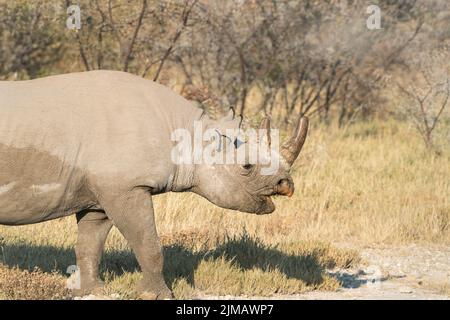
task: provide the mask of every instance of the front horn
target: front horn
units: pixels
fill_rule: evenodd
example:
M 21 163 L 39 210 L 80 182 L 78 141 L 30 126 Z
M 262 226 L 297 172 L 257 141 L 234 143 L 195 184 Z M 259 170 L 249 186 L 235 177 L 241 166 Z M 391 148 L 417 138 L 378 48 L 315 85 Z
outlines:
M 295 131 L 293 135 L 287 142 L 282 145 L 281 150 L 281 154 L 288 163 L 290 165 L 292 165 L 298 156 L 303 146 L 307 136 L 308 127 L 309 121 L 306 116 L 302 116 L 299 120 Z

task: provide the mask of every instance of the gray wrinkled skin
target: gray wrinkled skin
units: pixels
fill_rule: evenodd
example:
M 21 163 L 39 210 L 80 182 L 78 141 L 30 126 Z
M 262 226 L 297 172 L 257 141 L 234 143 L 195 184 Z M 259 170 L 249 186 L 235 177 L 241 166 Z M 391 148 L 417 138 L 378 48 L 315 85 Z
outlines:
M 98 274 L 98 265 L 108 232 L 114 224 L 128 241 L 136 256 L 143 272 L 143 279 L 138 286 L 143 298 L 154 299 L 170 298 L 171 294 L 162 277 L 163 257 L 155 226 L 152 195 L 172 191 L 178 192 L 191 191 L 199 194 L 218 206 L 258 214 L 271 213 L 275 208 L 269 196 L 275 194 L 293 194 L 293 183 L 288 173 L 289 165 L 284 162 L 276 175 L 263 176 L 258 173 L 258 165 L 247 169 L 240 165 L 176 165 L 171 161 L 170 153 L 174 143 L 170 138 L 171 131 L 178 128 L 193 128 L 193 121 L 202 119 L 207 127 L 235 127 L 237 122 L 229 118 L 216 122 L 202 115 L 202 111 L 166 87 L 130 74 L 111 71 L 93 71 L 54 76 L 30 81 L 0 82 L 0 224 L 17 225 L 36 223 L 75 214 L 78 222 L 78 239 L 76 247 L 77 264 L 81 273 L 81 288 L 76 294 L 87 294 L 101 289 Z

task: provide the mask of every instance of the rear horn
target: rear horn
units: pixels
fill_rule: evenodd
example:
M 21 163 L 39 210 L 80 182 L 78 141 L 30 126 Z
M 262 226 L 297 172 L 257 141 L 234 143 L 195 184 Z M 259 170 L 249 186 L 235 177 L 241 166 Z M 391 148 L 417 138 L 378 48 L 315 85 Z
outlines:
M 269 147 L 271 144 L 270 127 L 270 118 L 268 117 L 266 117 L 261 121 L 260 125 L 260 129 L 265 129 L 267 134 L 267 140 Z

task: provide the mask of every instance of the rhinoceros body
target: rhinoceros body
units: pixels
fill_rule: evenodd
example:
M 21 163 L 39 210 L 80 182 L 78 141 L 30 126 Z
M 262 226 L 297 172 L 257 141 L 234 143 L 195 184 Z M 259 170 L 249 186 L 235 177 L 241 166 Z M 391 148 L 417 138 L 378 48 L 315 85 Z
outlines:
M 182 98 L 163 86 L 126 73 L 102 71 L 55 76 L 31 81 L 13 82 L 0 82 L 0 224 L 27 224 L 56 218 L 99 205 L 96 196 L 97 185 L 112 186 L 119 183 L 121 188 L 132 188 L 136 186 L 148 186 L 153 193 L 165 191 L 174 174 L 174 165 L 170 160 L 170 153 L 173 143 L 170 139 L 170 134 L 175 128 L 186 127 L 201 115 L 201 111 Z
M 143 272 L 143 279 L 139 286 L 144 298 L 166 298 L 172 296 L 162 277 L 163 258 L 155 226 L 151 195 L 171 191 L 192 191 L 223 207 L 257 213 L 268 213 L 274 210 L 270 194 L 293 194 L 293 184 L 288 172 L 289 168 L 281 168 L 279 174 L 272 177 L 260 177 L 255 170 L 234 166 L 223 169 L 200 165 L 180 166 L 171 161 L 171 153 L 174 143 L 171 139 L 171 133 L 180 128 L 192 129 L 193 122 L 202 118 L 203 111 L 166 87 L 127 73 L 110 71 L 90 71 L 49 77 L 30 81 L 0 82 L 0 224 L 15 225 L 35 223 L 75 214 L 78 222 L 78 241 L 76 246 L 77 264 L 81 272 L 81 288 L 76 292 L 83 294 L 97 290 L 101 285 L 98 278 L 98 265 L 106 238 L 111 227 L 115 225 L 128 241 L 136 255 Z M 303 126 L 289 147 L 303 144 L 306 131 Z M 287 151 L 294 160 L 298 152 L 290 150 L 288 145 Z M 215 122 L 206 118 L 210 125 Z

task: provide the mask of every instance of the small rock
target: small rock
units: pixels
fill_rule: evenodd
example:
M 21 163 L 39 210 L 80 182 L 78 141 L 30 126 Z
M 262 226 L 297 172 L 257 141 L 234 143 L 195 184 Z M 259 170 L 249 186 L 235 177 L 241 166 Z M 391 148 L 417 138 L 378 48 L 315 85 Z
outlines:
M 95 295 L 92 294 L 88 295 L 80 297 L 74 297 L 74 300 L 112 300 L 112 298 L 107 296 L 99 295 Z
M 405 293 L 409 294 L 414 292 L 413 291 L 411 288 L 407 287 L 402 287 L 399 289 L 400 293 Z
M 366 275 L 365 271 L 363 269 L 359 269 L 356 271 L 356 275 Z

